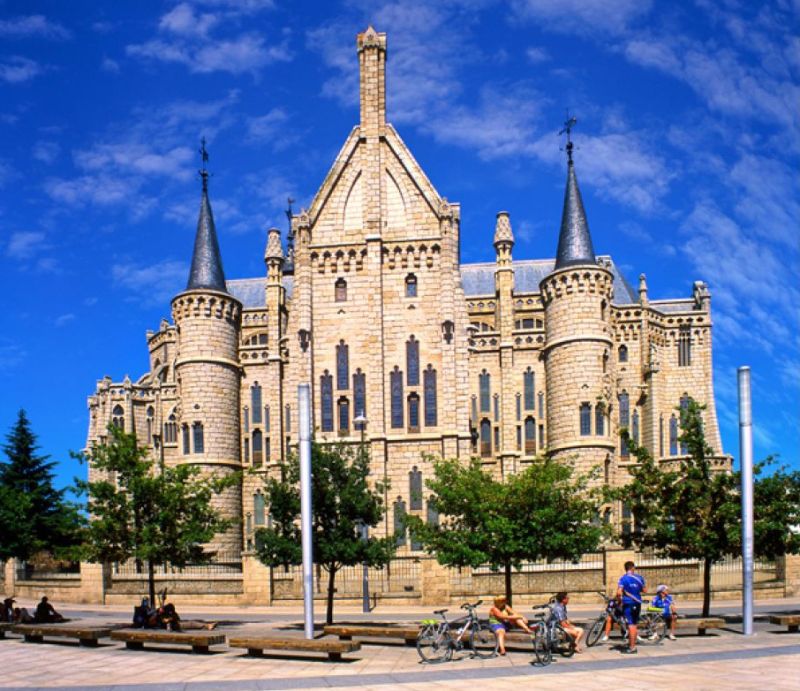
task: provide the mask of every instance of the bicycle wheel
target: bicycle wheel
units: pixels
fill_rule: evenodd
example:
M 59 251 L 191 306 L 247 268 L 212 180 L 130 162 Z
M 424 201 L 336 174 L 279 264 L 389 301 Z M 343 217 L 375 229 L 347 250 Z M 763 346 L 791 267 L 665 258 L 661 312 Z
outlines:
M 553 631 L 553 650 L 563 657 L 572 657 L 575 652 L 575 640 L 558 624 Z
M 470 639 L 469 643 L 474 655 L 485 660 L 496 656 L 499 643 L 495 631 L 490 628 L 487 624 L 480 624 L 477 628 L 473 628 L 470 634 Z
M 639 637 L 639 643 L 650 645 L 661 643 L 666 634 L 666 624 L 663 618 L 660 614 L 648 614 L 641 615 L 638 629 Z
M 536 630 L 533 639 L 533 647 L 536 660 L 537 663 L 542 666 L 547 666 L 552 662 L 553 656 L 549 641 L 543 626 L 539 626 Z
M 602 616 L 594 621 L 588 631 L 586 639 L 586 646 L 591 647 L 597 644 L 600 640 L 603 634 L 605 627 L 606 617 Z
M 444 662 L 450 659 L 452 655 L 451 637 L 447 629 L 440 630 L 438 627 L 427 627 L 419 633 L 416 644 L 418 652 L 421 658 L 424 662 L 435 663 Z

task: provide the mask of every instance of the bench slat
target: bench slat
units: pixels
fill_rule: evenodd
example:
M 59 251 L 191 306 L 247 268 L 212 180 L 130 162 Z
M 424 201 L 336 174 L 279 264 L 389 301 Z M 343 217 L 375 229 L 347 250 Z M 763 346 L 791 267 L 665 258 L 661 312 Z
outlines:
M 120 629 L 111 632 L 111 640 L 124 641 L 128 649 L 140 650 L 144 649 L 144 643 L 165 643 L 183 645 L 190 645 L 194 653 L 209 653 L 209 646 L 224 644 L 227 637 L 223 634 L 208 632 L 178 632 L 162 630 Z
M 343 653 L 348 653 L 360 650 L 360 643 L 349 641 L 339 641 L 320 639 L 303 639 L 292 637 L 281 637 L 259 636 L 257 637 L 233 637 L 228 642 L 229 646 L 235 648 L 247 648 L 249 655 L 260 656 L 266 650 L 275 650 L 307 652 L 319 652 L 326 653 L 331 661 L 340 661 Z

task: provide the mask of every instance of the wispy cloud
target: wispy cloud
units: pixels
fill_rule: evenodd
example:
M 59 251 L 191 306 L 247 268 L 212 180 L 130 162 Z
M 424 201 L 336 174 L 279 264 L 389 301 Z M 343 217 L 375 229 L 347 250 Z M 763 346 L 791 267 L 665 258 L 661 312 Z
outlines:
M 40 64 L 33 60 L 22 56 L 12 56 L 5 62 L 0 62 L 0 81 L 4 81 L 10 83 L 21 83 L 30 80 L 44 72 L 44 68 Z
M 11 234 L 5 249 L 5 253 L 9 258 L 22 261 L 30 259 L 36 255 L 49 248 L 44 232 L 36 231 L 19 231 Z
M 25 359 L 27 354 L 23 347 L 7 338 L 0 338 L 0 375 L 4 375 L 17 368 Z
M 32 155 L 34 159 L 49 165 L 53 163 L 58 158 L 61 148 L 59 144 L 51 141 L 39 141 L 34 144 L 32 151 Z
M 44 15 L 30 15 L 12 19 L 0 20 L 0 36 L 10 38 L 19 38 L 38 37 L 54 39 L 67 39 L 71 37 L 71 32 L 61 24 L 48 20 Z
M 538 64 L 546 62 L 551 59 L 550 55 L 547 50 L 541 47 L 531 46 L 526 51 L 526 55 L 529 61 L 533 64 Z
M 652 0 L 512 0 L 511 7 L 518 20 L 531 20 L 544 24 L 551 30 L 561 32 L 577 32 L 585 34 L 607 33 L 618 34 L 628 29 L 632 23 L 648 14 L 652 6 Z
M 59 316 L 54 320 L 54 324 L 57 328 L 61 328 L 65 326 L 76 319 L 75 314 L 71 313 L 66 313 Z
M 132 262 L 118 263 L 114 264 L 111 269 L 111 275 L 114 285 L 131 293 L 128 300 L 138 302 L 145 306 L 164 304 L 184 288 L 188 276 L 189 268 L 185 262 L 179 261 L 165 260 L 152 265 L 138 265 Z
M 104 57 L 101 62 L 101 69 L 106 72 L 113 73 L 120 73 L 120 67 L 119 63 L 115 60 L 107 57 Z

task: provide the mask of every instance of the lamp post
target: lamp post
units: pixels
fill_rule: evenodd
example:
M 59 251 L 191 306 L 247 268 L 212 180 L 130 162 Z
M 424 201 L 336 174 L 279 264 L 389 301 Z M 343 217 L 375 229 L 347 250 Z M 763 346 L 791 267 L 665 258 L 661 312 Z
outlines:
M 370 612 L 368 561 L 363 561 L 362 584 L 362 612 L 366 614 Z M 359 452 L 363 459 L 365 451 L 365 433 L 367 421 L 363 411 L 360 411 L 358 415 L 354 420 L 354 423 L 360 431 L 360 447 Z M 368 526 L 365 522 L 360 522 L 361 537 L 365 543 L 368 543 Z

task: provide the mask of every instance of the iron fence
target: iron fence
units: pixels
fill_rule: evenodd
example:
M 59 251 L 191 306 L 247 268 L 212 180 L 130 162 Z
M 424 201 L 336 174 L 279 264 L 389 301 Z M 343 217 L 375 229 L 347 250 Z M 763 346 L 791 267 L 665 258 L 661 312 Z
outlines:
M 182 566 L 177 566 L 169 563 L 154 565 L 154 574 L 159 577 L 180 575 L 200 577 L 207 576 L 242 575 L 242 561 L 241 552 L 216 552 L 209 563 L 189 564 Z M 146 561 L 132 559 L 124 562 L 115 562 L 112 566 L 112 575 L 122 577 L 148 577 L 148 565 Z
M 672 589 L 681 588 L 685 590 L 698 590 L 702 588 L 703 562 L 697 559 L 676 559 L 660 556 L 654 551 L 646 551 L 635 554 L 637 568 L 653 586 L 663 583 L 669 585 Z M 711 573 L 712 588 L 716 590 L 742 588 L 742 556 L 728 555 L 723 559 L 712 564 Z M 777 569 L 774 561 L 757 558 L 754 562 L 754 581 L 756 585 L 777 582 Z
M 17 563 L 16 572 L 16 580 L 23 581 L 52 580 L 59 580 L 80 579 L 80 562 L 70 562 L 42 565 L 38 565 L 22 561 Z

